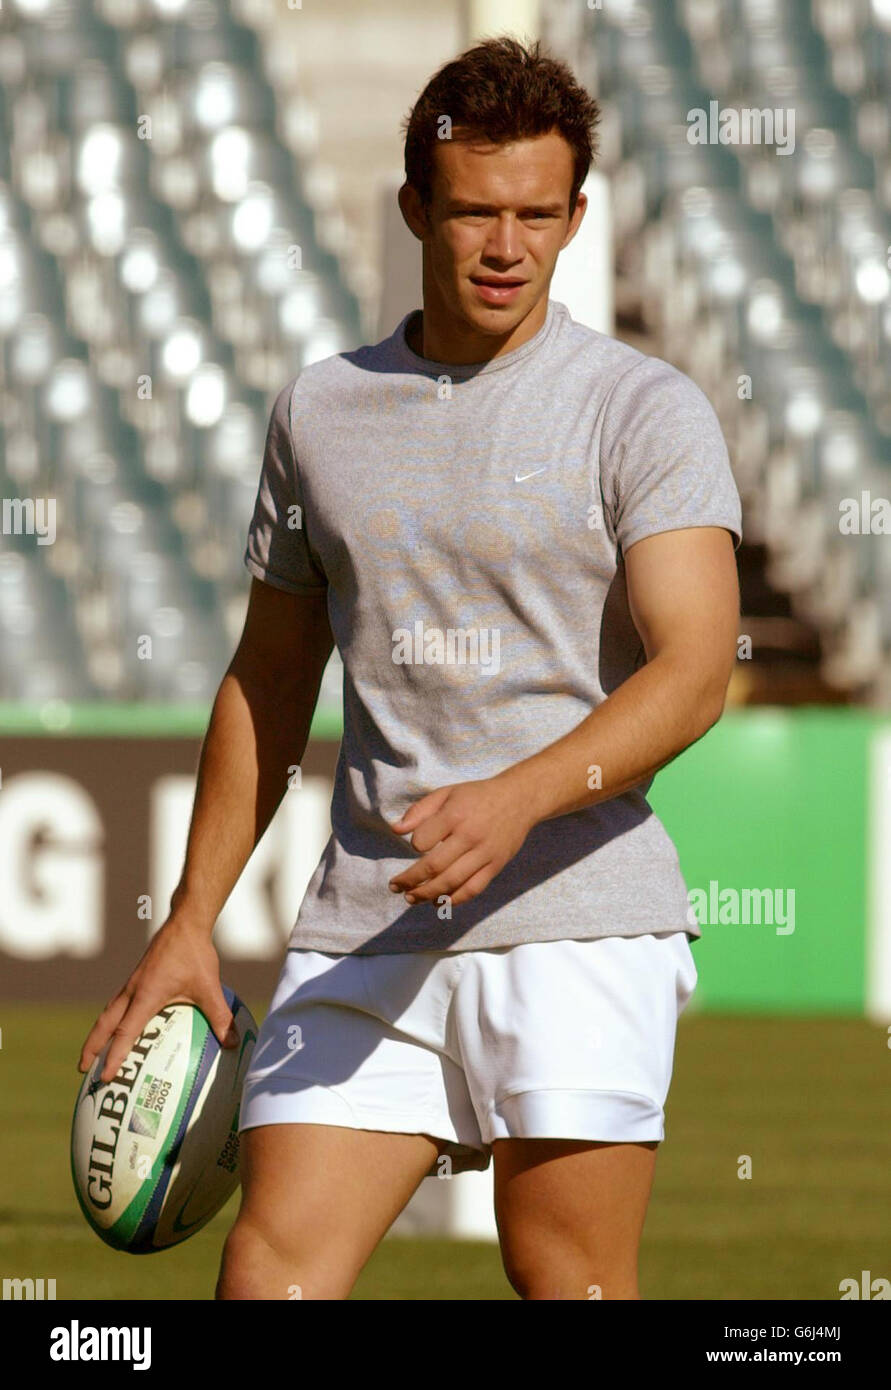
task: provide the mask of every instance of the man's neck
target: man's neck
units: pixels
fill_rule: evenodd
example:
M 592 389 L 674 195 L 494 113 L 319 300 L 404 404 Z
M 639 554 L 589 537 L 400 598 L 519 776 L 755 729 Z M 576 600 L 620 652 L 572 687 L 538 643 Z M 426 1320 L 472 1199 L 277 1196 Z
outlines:
M 439 331 L 431 313 L 426 307 L 410 320 L 405 333 L 407 345 L 419 357 L 439 363 L 458 365 L 481 364 L 519 348 L 538 333 L 546 321 L 549 300 L 545 298 L 509 333 L 502 337 L 469 333 L 465 336 L 457 332 Z

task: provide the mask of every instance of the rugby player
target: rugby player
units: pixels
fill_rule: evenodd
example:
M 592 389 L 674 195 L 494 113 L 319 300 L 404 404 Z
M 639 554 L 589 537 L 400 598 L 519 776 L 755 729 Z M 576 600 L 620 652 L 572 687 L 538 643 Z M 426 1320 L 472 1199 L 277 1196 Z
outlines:
M 202 753 L 186 859 L 169 917 L 84 1044 L 84 1068 L 114 1034 L 102 1078 L 111 1078 L 144 1023 L 174 999 L 197 1003 L 223 1041 L 230 1023 L 211 934 L 218 914 L 301 762 L 324 670 L 335 642 L 344 662 L 344 728 L 331 809 L 332 834 L 303 899 L 244 1088 L 241 1113 L 242 1206 L 223 1250 L 219 1299 L 341 1299 L 424 1177 L 494 1167 L 495 1214 L 505 1271 L 522 1299 L 638 1299 L 638 1252 L 664 1121 L 678 1019 L 697 983 L 691 944 L 699 937 L 674 845 L 645 798 L 653 776 L 720 718 L 737 646 L 740 506 L 719 424 L 701 389 L 672 365 L 579 324 L 548 291 L 556 263 L 587 211 L 582 186 L 596 151 L 597 104 L 562 63 L 509 37 L 481 42 L 434 74 L 407 118 L 401 212 L 423 249 L 423 301 L 381 342 L 315 362 L 284 386 L 273 405 L 245 561 L 253 579 L 243 635 L 217 695 Z

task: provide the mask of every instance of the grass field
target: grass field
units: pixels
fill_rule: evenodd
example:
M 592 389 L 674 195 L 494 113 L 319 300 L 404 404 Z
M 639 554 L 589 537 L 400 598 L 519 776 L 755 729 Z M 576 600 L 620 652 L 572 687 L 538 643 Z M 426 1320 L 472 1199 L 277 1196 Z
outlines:
M 691 1015 L 680 1022 L 674 1078 L 641 1254 L 641 1293 L 646 1300 L 839 1299 L 839 1281 L 870 1269 L 873 1276 L 891 1277 L 891 1057 L 885 1032 L 860 1020 L 733 1018 Z M 57 1299 L 206 1299 L 212 1297 L 221 1245 L 237 1207 L 237 1196 L 205 1230 L 172 1251 L 144 1259 L 109 1251 L 84 1223 L 73 1193 L 68 1165 L 69 1123 L 79 1082 L 75 1058 L 96 1011 L 82 1007 L 0 1006 L 0 1277 L 56 1278 Z M 352 1297 L 361 1300 L 514 1300 L 494 1244 L 387 1238 L 364 1270 Z M 740 1155 L 752 1157 L 752 1179 L 737 1177 Z

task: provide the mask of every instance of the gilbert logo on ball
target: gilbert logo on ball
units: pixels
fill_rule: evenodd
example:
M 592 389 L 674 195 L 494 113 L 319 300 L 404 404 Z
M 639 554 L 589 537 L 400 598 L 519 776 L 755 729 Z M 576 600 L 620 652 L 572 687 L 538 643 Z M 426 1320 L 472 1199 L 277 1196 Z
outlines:
M 189 1004 L 170 1004 L 148 1023 L 111 1082 L 99 1081 L 107 1047 L 84 1076 L 75 1107 L 71 1136 L 71 1168 L 76 1195 L 88 1223 L 108 1245 L 139 1255 L 171 1247 L 198 1231 L 219 1211 L 238 1184 L 238 1125 L 242 1087 L 257 1035 L 257 1025 L 242 1000 L 224 986 L 224 995 L 233 1015 L 239 1046 L 223 1050 L 201 1011 Z

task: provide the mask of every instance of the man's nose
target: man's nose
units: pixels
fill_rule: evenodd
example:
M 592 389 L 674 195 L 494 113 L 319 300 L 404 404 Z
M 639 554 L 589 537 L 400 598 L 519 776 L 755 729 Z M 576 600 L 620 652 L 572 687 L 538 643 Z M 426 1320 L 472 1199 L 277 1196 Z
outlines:
M 515 216 L 508 214 L 499 216 L 486 250 L 492 255 L 505 262 L 514 262 L 520 258 L 519 236 L 519 229 Z

